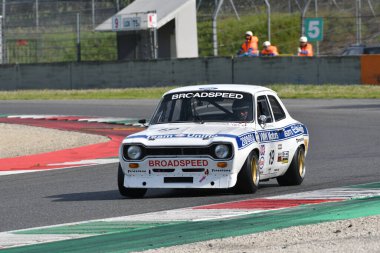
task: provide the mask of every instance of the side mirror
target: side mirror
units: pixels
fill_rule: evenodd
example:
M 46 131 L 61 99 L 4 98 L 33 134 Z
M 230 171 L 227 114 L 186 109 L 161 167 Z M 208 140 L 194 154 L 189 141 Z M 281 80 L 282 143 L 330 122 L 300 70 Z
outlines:
M 146 119 L 141 119 L 137 121 L 139 122 L 137 123 L 142 124 L 143 127 L 148 127 L 148 124 Z
M 260 117 L 259 115 L 258 122 L 261 126 L 262 124 L 262 127 L 266 127 L 265 126 L 267 119 L 267 117 L 265 115 L 261 115 Z

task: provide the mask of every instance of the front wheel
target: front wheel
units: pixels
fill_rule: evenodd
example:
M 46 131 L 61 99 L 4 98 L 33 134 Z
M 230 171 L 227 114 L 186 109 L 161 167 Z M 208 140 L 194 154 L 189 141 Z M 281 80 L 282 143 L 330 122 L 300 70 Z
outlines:
M 279 185 L 284 186 L 300 185 L 302 182 L 305 176 L 306 169 L 305 168 L 305 152 L 304 148 L 301 146 L 298 148 L 288 169 L 284 175 L 277 178 Z
M 258 161 L 259 161 L 257 153 L 253 151 L 247 158 L 240 172 L 239 171 L 237 182 L 234 188 L 235 193 L 246 194 L 255 193 L 257 190 L 259 186 L 260 175 L 259 170 Z
M 128 188 L 124 187 L 124 174 L 120 163 L 119 162 L 118 173 L 118 185 L 119 193 L 123 196 L 131 198 L 141 198 L 146 194 L 147 190 L 146 188 Z

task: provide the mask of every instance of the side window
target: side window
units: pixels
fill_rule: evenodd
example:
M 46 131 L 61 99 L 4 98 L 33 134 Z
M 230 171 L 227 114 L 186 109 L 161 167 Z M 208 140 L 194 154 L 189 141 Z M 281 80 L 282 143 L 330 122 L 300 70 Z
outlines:
M 273 122 L 273 120 L 270 109 L 268 101 L 266 97 L 267 96 L 259 96 L 257 99 L 257 120 L 261 115 L 265 115 L 267 117 L 267 121 L 265 122 L 269 123 Z
M 277 121 L 279 121 L 286 118 L 286 115 L 282 107 L 278 101 L 274 96 L 269 95 L 268 97 L 269 99 L 270 104 L 272 108 L 274 119 Z

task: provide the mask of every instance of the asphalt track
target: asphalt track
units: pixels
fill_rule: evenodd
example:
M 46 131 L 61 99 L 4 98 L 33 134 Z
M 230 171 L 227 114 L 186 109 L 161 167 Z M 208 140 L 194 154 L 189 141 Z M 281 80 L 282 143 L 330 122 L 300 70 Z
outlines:
M 116 178 L 117 165 L 115 164 L 4 176 L 0 177 L 0 231 L 4 231 L 41 226 L 135 214 L 229 201 L 304 191 L 380 181 L 380 140 L 379 136 L 380 122 L 380 100 L 284 100 L 286 105 L 292 116 L 308 126 L 310 134 L 310 150 L 307 160 L 307 174 L 303 185 L 295 187 L 279 187 L 275 180 L 264 183 L 255 195 L 234 195 L 226 191 L 172 190 L 150 190 L 145 199 L 123 199 L 117 191 Z M 114 100 L 107 101 L 0 101 L 0 114 L 55 114 L 101 116 L 138 117 L 146 118 L 150 116 L 158 100 Z

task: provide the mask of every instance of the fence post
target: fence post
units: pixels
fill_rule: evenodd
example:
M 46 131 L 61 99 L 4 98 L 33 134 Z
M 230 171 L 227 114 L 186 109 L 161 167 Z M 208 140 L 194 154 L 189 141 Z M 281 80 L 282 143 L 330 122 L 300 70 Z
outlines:
M 6 43 L 6 39 L 4 35 L 4 31 L 6 26 L 6 0 L 3 0 L 2 3 L 2 9 L 1 26 L 0 25 L 1 33 L 1 64 L 4 64 L 8 62 L 7 59 Z
M 77 13 L 77 61 L 80 62 L 81 60 L 81 48 L 80 31 L 80 13 Z
M 362 41 L 361 26 L 362 21 L 361 18 L 361 0 L 356 0 L 356 44 L 359 45 L 360 45 Z
M 3 26 L 3 18 L 4 17 L 0 16 L 0 64 L 3 64 L 4 63 L 3 56 L 3 28 L 2 30 Z
M 213 40 L 213 46 L 214 56 L 218 56 L 218 48 L 217 31 L 217 20 L 218 14 L 222 5 L 224 1 L 225 0 L 219 0 L 219 2 L 214 13 L 212 21 Z
M 36 30 L 39 31 L 39 1 L 37 0 L 35 1 L 36 15 Z
M 92 0 L 92 24 L 94 30 L 95 28 L 95 0 Z
M 308 10 L 309 6 L 311 2 L 311 0 L 308 0 L 303 10 L 302 9 L 301 20 L 301 34 L 303 37 L 305 33 L 304 28 L 304 19 Z
M 268 0 L 265 0 L 265 4 L 267 5 L 267 31 L 268 41 L 271 41 L 271 8 L 270 4 Z

